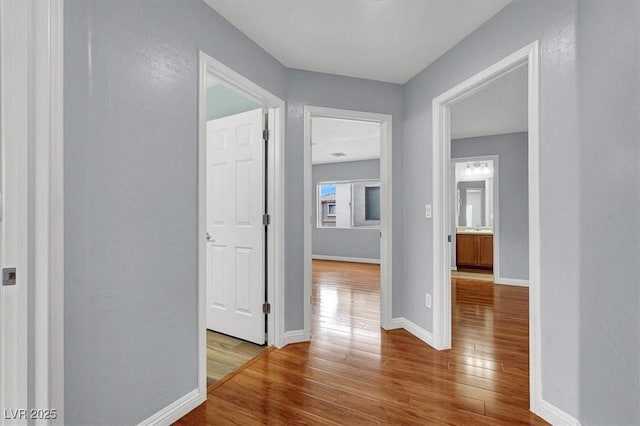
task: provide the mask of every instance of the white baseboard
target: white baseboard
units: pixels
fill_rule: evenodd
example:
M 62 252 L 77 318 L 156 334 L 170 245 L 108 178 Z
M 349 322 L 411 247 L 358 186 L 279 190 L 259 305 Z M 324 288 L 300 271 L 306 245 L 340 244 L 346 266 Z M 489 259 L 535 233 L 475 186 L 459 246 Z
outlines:
M 393 318 L 392 317 L 390 326 L 387 328 L 385 329 L 390 330 L 399 329 L 404 328 L 404 318 L 400 317 L 396 317 L 398 318 Z
M 339 261 L 346 262 L 364 263 L 375 264 L 380 264 L 380 259 L 379 259 L 348 257 L 337 256 L 321 255 L 312 254 L 312 259 L 321 260 Z
M 200 395 L 199 389 L 195 389 L 146 419 L 139 423 L 139 426 L 168 426 L 175 422 L 206 401 L 206 393 L 204 396 Z
M 391 319 L 391 328 L 402 328 L 415 336 L 430 346 L 435 348 L 434 344 L 433 335 L 426 330 L 420 327 L 411 321 L 403 317 L 400 317 Z
M 289 344 L 298 343 L 307 341 L 307 339 L 305 339 L 304 330 L 291 330 L 293 331 L 288 331 L 284 333 L 284 345 L 282 346 L 285 346 Z
M 529 281 L 527 280 L 510 278 L 496 277 L 494 279 L 494 283 L 497 284 L 508 285 L 519 286 L 528 287 L 529 285 Z
M 538 411 L 537 415 L 545 420 L 551 424 L 557 426 L 580 426 L 579 420 L 548 402 L 544 400 L 541 400 L 538 405 Z

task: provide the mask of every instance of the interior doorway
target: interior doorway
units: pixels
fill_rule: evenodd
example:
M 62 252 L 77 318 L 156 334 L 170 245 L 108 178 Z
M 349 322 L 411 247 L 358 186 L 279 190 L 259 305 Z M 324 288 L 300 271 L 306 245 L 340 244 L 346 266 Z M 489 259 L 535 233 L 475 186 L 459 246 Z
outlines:
M 457 300 L 456 287 L 451 285 L 451 248 L 447 241 L 451 241 L 452 198 L 451 194 L 452 122 L 452 110 L 458 102 L 471 97 L 503 78 L 515 75 L 520 70 L 526 71 L 525 87 L 526 95 L 526 186 L 526 246 L 528 252 L 526 258 L 528 288 L 508 287 L 524 294 L 524 306 L 528 306 L 523 329 L 529 331 L 524 337 L 526 351 L 523 355 L 528 362 L 529 372 L 527 376 L 530 409 L 536 414 L 541 399 L 540 384 L 540 324 L 539 298 L 540 286 L 540 200 L 539 191 L 540 177 L 539 148 L 539 81 L 538 42 L 534 42 L 444 93 L 433 100 L 433 142 L 434 238 L 434 340 L 438 349 L 452 349 L 452 301 Z M 495 301 L 496 294 L 492 283 L 488 283 L 491 294 L 491 304 Z M 500 162 L 504 180 L 504 159 L 501 155 Z M 501 200 L 505 198 L 504 191 L 500 191 Z M 501 217 L 505 215 L 504 209 L 500 209 Z M 500 230 L 503 235 L 505 228 L 504 223 Z M 499 268 L 504 269 L 504 261 Z
M 451 222 L 451 268 L 452 278 L 470 278 L 493 282 L 495 276 L 499 276 L 499 261 L 500 255 L 499 240 L 499 155 L 486 155 L 473 157 L 452 157 L 451 162 L 451 189 L 450 198 L 452 202 L 451 211 L 453 215 Z
M 198 203 L 198 293 L 199 391 L 206 399 L 206 387 L 265 350 L 267 345 L 281 346 L 283 331 L 283 296 L 282 280 L 284 267 L 283 242 L 283 101 L 204 53 L 200 52 L 199 98 Z
M 380 337 L 380 253 L 381 193 L 380 170 L 380 123 L 368 121 L 323 117 L 311 117 L 311 143 L 312 187 L 306 189 L 312 193 L 312 334 L 314 339 L 331 332 L 350 337 L 357 333 L 368 333 L 372 337 Z
M 391 244 L 392 238 L 391 195 L 391 115 L 305 106 L 304 181 L 304 214 L 310 219 L 305 223 L 304 246 L 304 261 L 305 319 L 302 340 L 311 340 L 313 292 L 317 300 L 320 282 L 324 282 L 325 272 L 342 266 L 344 270 L 355 267 L 360 263 L 361 268 L 378 275 L 380 279 L 370 280 L 371 285 L 379 286 L 379 306 L 377 323 L 384 328 L 389 328 L 391 321 Z M 351 137 L 344 137 L 346 131 Z

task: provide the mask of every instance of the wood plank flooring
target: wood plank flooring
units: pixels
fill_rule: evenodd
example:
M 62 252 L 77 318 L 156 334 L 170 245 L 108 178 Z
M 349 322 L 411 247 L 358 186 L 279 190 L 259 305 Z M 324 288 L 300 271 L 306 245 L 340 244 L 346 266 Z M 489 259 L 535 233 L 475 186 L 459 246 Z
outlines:
M 226 335 L 209 330 L 207 330 L 207 386 L 211 385 L 233 371 L 245 364 L 245 363 L 264 351 L 266 347 L 255 344 Z
M 490 283 L 459 279 L 452 280 L 453 350 L 435 351 L 404 330 L 383 331 L 379 326 L 379 265 L 314 261 L 312 342 L 296 344 L 267 352 L 246 368 L 209 392 L 207 401 L 179 421 L 178 425 L 229 424 L 340 424 L 353 425 L 388 424 L 455 425 L 482 425 L 547 424 L 528 411 L 528 305 L 526 288 L 494 285 Z
M 451 270 L 451 278 L 472 280 L 481 281 L 494 282 L 494 277 L 492 271 L 482 271 L 460 270 Z

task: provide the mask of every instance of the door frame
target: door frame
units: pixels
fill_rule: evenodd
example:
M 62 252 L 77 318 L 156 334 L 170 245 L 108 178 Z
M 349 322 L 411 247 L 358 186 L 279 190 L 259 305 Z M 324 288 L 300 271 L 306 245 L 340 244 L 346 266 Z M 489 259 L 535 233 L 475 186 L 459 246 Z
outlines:
M 500 267 L 499 256 L 500 251 L 499 242 L 499 234 L 500 230 L 499 221 L 499 155 L 492 154 L 487 155 L 451 158 L 450 167 L 450 182 L 455 182 L 455 163 L 475 161 L 485 161 L 489 160 L 493 161 L 494 174 L 493 179 L 493 210 L 494 214 L 493 227 L 493 269 L 494 283 L 497 283 L 497 277 L 499 277 L 499 265 Z M 452 238 L 452 243 L 455 249 L 455 227 L 453 223 L 449 225 Z M 451 252 L 454 259 L 456 258 L 454 248 Z M 454 267 L 450 260 L 450 268 Z M 452 203 L 453 199 L 450 198 L 449 202 Z
M 20 340 L 13 357 L 17 359 L 18 375 L 25 378 L 24 383 L 17 382 L 17 392 L 13 402 L 19 403 L 21 408 L 33 407 L 56 410 L 56 419 L 42 421 L 43 424 L 64 424 L 64 327 L 63 304 L 64 263 L 63 108 L 63 0 L 48 0 L 36 2 L 0 2 L 0 57 L 2 72 L 0 79 L 0 109 L 2 124 L 1 143 L 3 151 L 3 182 L 16 191 L 11 195 L 4 191 L 2 201 L 3 216 L 14 215 L 18 222 L 9 243 L 15 255 L 11 263 L 2 266 L 17 266 L 17 286 L 3 288 L 3 297 L 8 296 L 22 314 L 17 325 Z M 9 248 L 3 238 L 3 252 Z M 2 308 L 2 316 L 6 313 L 6 303 Z M 6 423 L 3 414 L 0 424 Z
M 198 314 L 197 328 L 198 338 L 198 387 L 202 401 L 206 400 L 207 363 L 206 346 L 206 158 L 206 88 L 207 73 L 211 74 L 228 86 L 260 104 L 269 111 L 268 124 L 270 139 L 266 153 L 268 165 L 267 178 L 267 207 L 272 220 L 267 229 L 267 302 L 271 304 L 271 313 L 268 317 L 268 345 L 284 346 L 284 282 L 285 278 L 284 267 L 284 136 L 285 102 L 203 51 L 199 51 L 198 96 L 198 201 L 197 214 L 198 290 L 197 294 Z
M 307 341 L 311 340 L 312 302 L 312 228 L 313 224 L 312 205 L 313 194 L 312 181 L 311 134 L 311 117 L 335 118 L 374 122 L 379 123 L 381 127 L 380 138 L 380 171 L 381 193 L 380 258 L 380 323 L 382 328 L 387 329 L 395 328 L 391 325 L 392 315 L 392 243 L 393 239 L 392 228 L 392 115 L 322 107 L 304 105 L 304 147 L 303 151 L 304 217 L 304 246 L 303 251 L 304 273 L 304 326 L 302 340 Z
M 540 219 L 540 83 L 539 58 L 539 41 L 536 40 L 433 99 L 432 105 L 433 117 L 433 200 L 434 204 L 433 227 L 433 319 L 434 341 L 436 349 L 442 350 L 451 348 L 451 321 L 450 248 L 446 240 L 450 230 L 450 216 L 449 189 L 447 167 L 451 160 L 450 113 L 450 105 L 474 94 L 496 79 L 521 66 L 528 66 L 528 174 L 529 228 L 529 318 L 530 410 L 538 414 L 542 404 L 541 350 L 540 275 L 541 230 Z

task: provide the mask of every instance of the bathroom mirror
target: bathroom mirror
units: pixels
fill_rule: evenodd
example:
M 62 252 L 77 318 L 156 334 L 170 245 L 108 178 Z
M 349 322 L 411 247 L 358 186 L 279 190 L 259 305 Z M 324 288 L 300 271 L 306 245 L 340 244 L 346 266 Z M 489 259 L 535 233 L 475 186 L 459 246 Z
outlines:
M 455 167 L 455 191 L 456 208 L 455 217 L 456 227 L 481 228 L 493 228 L 493 178 L 493 161 L 489 160 L 479 161 L 456 162 Z
M 458 226 L 475 227 L 480 227 L 489 226 L 486 218 L 487 214 L 486 210 L 485 185 L 485 181 L 472 181 L 468 182 L 458 182 L 458 189 L 460 204 Z

